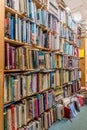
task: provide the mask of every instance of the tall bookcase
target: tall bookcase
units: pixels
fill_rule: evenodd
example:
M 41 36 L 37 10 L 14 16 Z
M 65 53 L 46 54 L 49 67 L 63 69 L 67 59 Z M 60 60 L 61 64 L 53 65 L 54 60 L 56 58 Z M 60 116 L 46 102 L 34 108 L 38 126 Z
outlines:
M 82 39 L 82 42 L 81 49 L 85 50 L 84 51 L 84 57 L 80 59 L 80 65 L 82 77 L 81 79 L 81 83 L 82 87 L 87 87 L 87 66 L 86 68 L 87 64 L 87 38 L 85 37 L 80 38 Z
M 1 12 L 0 19 L 0 26 L 1 24 L 0 30 L 1 34 L 0 35 L 0 53 L 1 57 L 0 62 L 0 110 L 0 122 L 1 120 L 0 126 L 1 130 L 4 130 L 4 121 L 6 124 L 6 114 L 9 106 L 16 104 L 18 105 L 18 103 L 33 97 L 33 101 L 35 97 L 35 101 L 37 102 L 36 98 L 38 98 L 39 94 L 42 96 L 44 96 L 40 94 L 47 94 L 47 96 L 53 94 L 50 92 L 54 92 L 56 97 L 57 96 L 62 94 L 64 97 L 68 97 L 75 93 L 80 89 L 79 83 L 80 79 L 79 74 L 79 56 L 78 51 L 79 53 L 79 47 L 77 41 L 77 33 L 76 35 L 77 29 L 76 24 L 73 20 L 73 24 L 75 24 L 75 28 L 73 28 L 69 21 L 66 20 L 72 20 L 71 14 L 68 15 L 65 8 L 66 7 L 64 3 L 59 0 L 56 9 L 62 11 L 61 18 L 60 20 L 58 16 L 56 15 L 59 15 L 55 13 L 55 8 L 54 11 L 50 11 L 48 7 L 47 6 L 49 3 L 49 1 L 43 0 L 43 4 L 37 0 L 31 0 L 35 3 L 36 7 L 35 5 L 36 8 L 45 10 L 46 12 L 50 14 L 49 17 L 52 17 L 54 21 L 54 26 L 51 30 L 45 23 L 43 24 L 42 24 L 27 16 L 27 14 L 21 13 L 5 5 L 4 6 L 4 1 L 0 0 L 0 8 Z M 46 34 L 48 37 L 47 36 L 48 39 L 45 38 L 46 42 L 47 43 L 43 45 L 43 43 L 38 43 L 39 39 L 37 39 L 37 43 L 35 43 L 35 39 L 32 38 L 33 42 L 27 43 L 25 39 L 23 39 L 19 41 L 16 39 L 12 39 L 8 37 L 4 36 L 5 31 L 4 28 L 5 16 L 8 12 L 13 16 L 17 17 L 24 20 L 27 19 L 27 21 L 33 23 L 39 27 L 44 35 L 43 36 L 44 38 Z M 33 88 L 33 92 L 29 93 L 25 89 L 23 95 L 21 97 L 15 100 L 14 99 L 3 101 L 5 97 L 3 96 L 6 96 L 5 93 L 8 90 L 4 90 L 5 85 L 9 86 L 8 85 L 9 78 L 13 75 L 12 80 L 14 80 L 14 75 L 20 74 L 22 79 L 25 73 L 26 75 L 25 79 L 30 78 L 26 76 L 35 74 L 33 73 L 37 74 L 37 79 L 38 75 L 45 76 L 45 80 L 44 80 L 43 79 L 44 88 L 42 88 L 42 79 L 39 79 L 38 82 L 40 81 L 39 85 L 37 85 L 41 87 L 36 92 L 35 88 Z M 7 45 L 8 43 L 9 49 L 11 45 L 11 51 L 14 51 L 15 47 L 17 48 L 18 46 L 19 50 L 17 51 L 21 51 L 20 48 L 24 47 L 22 51 L 29 49 L 30 54 L 33 50 L 35 52 L 33 56 L 35 56 L 39 55 L 37 60 L 37 64 L 36 63 L 36 59 L 33 58 L 33 67 L 28 68 L 30 67 L 23 66 L 25 68 L 21 68 L 21 64 L 19 69 L 18 67 L 14 70 L 14 61 L 12 62 L 6 62 L 5 57 L 9 55 L 8 54 L 5 49 L 6 49 L 5 45 Z M 46 104 L 45 102 L 43 103 L 47 105 L 46 110 L 42 109 L 43 110 L 36 118 L 28 120 L 27 122 L 29 122 L 33 120 L 38 118 L 41 114 L 47 114 L 46 112 L 50 110 L 54 104 L 53 103 L 48 106 L 49 103 Z M 20 55 L 19 60 L 21 59 L 23 63 L 24 63 L 25 58 L 23 56 L 25 56 L 25 53 L 23 53 L 22 57 L 22 59 Z M 50 41 L 53 39 L 50 39 L 49 35 L 51 35 L 54 37 L 54 41 Z M 7 77 L 7 85 L 5 81 L 7 75 L 10 75 L 8 79 Z M 54 79 L 56 81 L 55 82 L 53 86 L 52 85 Z M 45 60 L 43 60 L 43 55 L 45 55 Z M 51 75 L 54 75 L 54 78 L 52 79 Z M 15 38 L 18 38 L 17 34 L 16 34 Z M 25 94 L 25 90 L 27 92 L 29 94 Z M 41 67 L 37 67 L 35 66 L 39 66 L 40 63 Z M 48 84 L 44 85 L 45 81 Z M 9 34 L 12 36 L 13 38 L 13 34 Z M 19 81 L 15 81 L 16 84 Z M 12 87 L 12 84 L 10 84 L 10 87 Z M 5 108 L 7 109 L 5 112 L 4 109 Z M 10 68 L 10 64 L 11 66 L 13 68 Z M 36 79 L 33 79 L 33 83 L 34 81 Z M 37 54 L 36 51 L 37 51 L 39 52 Z M 52 114 L 52 110 L 51 109 L 51 114 Z M 59 28 L 55 28 L 55 26 L 57 27 Z M 67 51 L 67 47 L 69 47 L 68 49 Z M 75 64 L 71 63 L 74 62 Z M 28 63 L 26 63 L 27 65 L 28 66 Z M 34 96 L 38 95 L 37 97 Z M 32 66 L 31 63 L 30 66 Z M 12 27 L 11 25 L 10 28 Z M 24 38 L 26 37 L 25 35 Z M 42 66 L 44 65 L 45 67 Z

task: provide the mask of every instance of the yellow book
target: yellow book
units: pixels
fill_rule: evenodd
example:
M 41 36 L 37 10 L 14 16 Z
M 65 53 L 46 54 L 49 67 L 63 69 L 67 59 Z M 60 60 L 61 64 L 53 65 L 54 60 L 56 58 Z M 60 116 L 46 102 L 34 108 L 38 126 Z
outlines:
M 10 102 L 12 100 L 12 96 L 10 95 L 12 95 L 11 82 L 11 76 L 9 76 L 8 79 L 8 81 L 9 79 L 8 86 L 9 93 L 8 98 Z
M 43 74 L 39 73 L 39 84 L 40 88 L 39 86 L 39 91 L 42 91 L 43 90 L 42 86 L 42 82 Z
M 26 87 L 27 91 L 26 89 L 27 95 L 28 96 L 32 93 L 30 92 L 31 80 L 31 75 L 27 75 L 29 76 L 26 76 Z

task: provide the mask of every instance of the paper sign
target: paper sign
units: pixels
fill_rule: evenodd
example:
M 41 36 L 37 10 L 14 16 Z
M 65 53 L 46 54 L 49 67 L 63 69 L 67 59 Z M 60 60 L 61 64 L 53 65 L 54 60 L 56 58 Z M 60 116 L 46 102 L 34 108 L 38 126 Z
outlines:
M 80 58 L 84 58 L 84 49 L 80 49 L 79 52 L 79 56 Z

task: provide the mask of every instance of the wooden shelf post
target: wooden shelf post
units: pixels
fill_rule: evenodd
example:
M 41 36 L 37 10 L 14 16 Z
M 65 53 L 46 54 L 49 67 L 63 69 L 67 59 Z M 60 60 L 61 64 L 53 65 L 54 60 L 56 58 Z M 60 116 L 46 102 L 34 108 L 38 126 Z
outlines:
M 3 88 L 4 84 L 4 0 L 0 0 L 0 130 L 4 130 L 3 115 L 3 97 L 4 93 L 3 90 L 4 86 Z

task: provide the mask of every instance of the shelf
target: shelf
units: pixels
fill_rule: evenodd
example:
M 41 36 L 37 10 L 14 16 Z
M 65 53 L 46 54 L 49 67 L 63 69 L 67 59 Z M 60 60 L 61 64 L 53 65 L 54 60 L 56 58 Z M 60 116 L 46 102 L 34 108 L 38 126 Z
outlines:
M 73 42 L 66 39 L 65 40 L 65 41 L 72 45 L 73 45 Z
M 60 95 L 64 92 L 62 91 L 58 92 L 53 92 L 55 93 L 55 97 L 56 96 Z
M 58 69 L 63 70 L 69 70 L 80 69 L 77 67 L 73 68 L 53 68 L 45 69 L 47 68 L 41 69 L 28 69 L 22 70 L 18 69 L 8 70 L 4 70 L 5 73 L 10 73 L 15 72 L 13 73 L 20 72 L 26 72 L 23 74 L 29 74 L 35 72 L 33 73 L 39 72 L 43 73 L 54 72 L 56 70 L 60 70 Z

